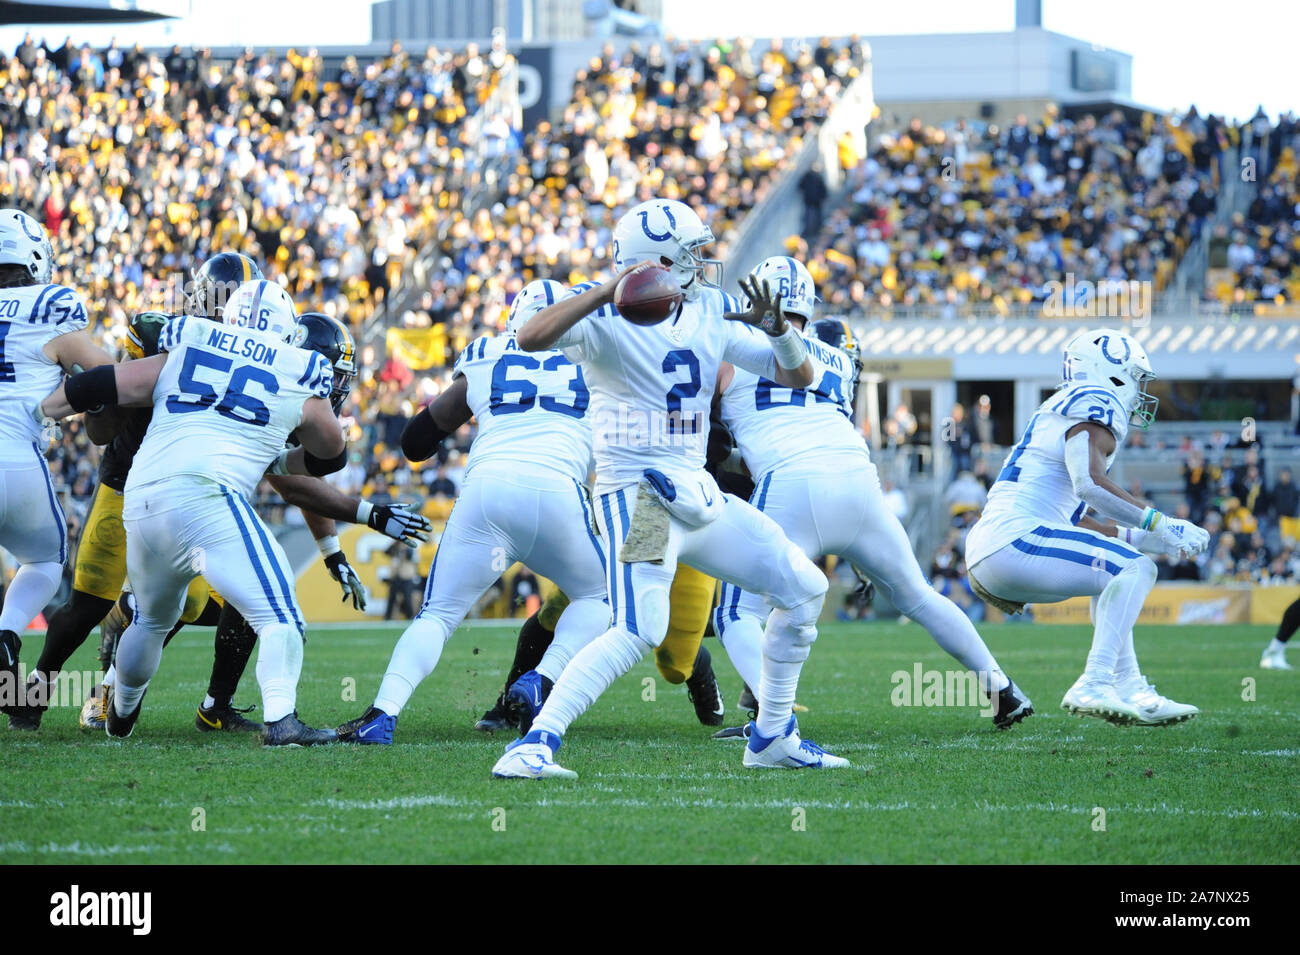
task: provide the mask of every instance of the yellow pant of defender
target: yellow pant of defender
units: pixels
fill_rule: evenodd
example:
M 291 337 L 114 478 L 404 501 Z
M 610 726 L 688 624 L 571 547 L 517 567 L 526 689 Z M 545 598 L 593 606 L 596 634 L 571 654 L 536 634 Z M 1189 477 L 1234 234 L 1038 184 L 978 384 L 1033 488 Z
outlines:
M 126 539 L 122 518 L 123 494 L 101 483 L 98 487 L 80 539 L 74 572 L 74 590 L 110 601 L 116 601 L 126 580 Z M 197 577 L 190 583 L 180 621 L 188 624 L 199 619 L 210 599 L 222 604 L 220 596 L 213 591 L 202 577 Z
M 693 668 L 715 599 L 716 580 L 686 565 L 679 565 L 670 590 L 670 615 L 665 640 L 655 651 L 655 661 L 660 673 L 668 683 L 683 684 L 693 674 Z M 560 615 L 568 604 L 568 598 L 557 589 L 547 601 L 539 613 L 539 623 L 553 633 Z

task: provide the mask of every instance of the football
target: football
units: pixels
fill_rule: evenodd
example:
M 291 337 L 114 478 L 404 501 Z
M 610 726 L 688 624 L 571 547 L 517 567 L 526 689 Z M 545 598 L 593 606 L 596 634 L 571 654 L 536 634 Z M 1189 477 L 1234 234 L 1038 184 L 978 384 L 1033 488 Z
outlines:
M 683 292 L 668 270 L 660 265 L 635 271 L 622 278 L 615 290 L 614 303 L 620 315 L 633 324 L 645 326 L 658 324 L 676 312 L 683 299 Z

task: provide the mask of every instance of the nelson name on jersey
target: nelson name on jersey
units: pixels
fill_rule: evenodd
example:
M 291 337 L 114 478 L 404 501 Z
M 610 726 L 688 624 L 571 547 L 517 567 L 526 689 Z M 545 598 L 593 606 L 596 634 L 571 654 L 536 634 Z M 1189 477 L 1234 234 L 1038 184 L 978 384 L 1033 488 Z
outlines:
M 270 344 L 241 336 L 232 331 L 227 331 L 217 328 L 211 331 L 206 342 L 207 347 L 269 366 L 274 364 L 279 349 Z

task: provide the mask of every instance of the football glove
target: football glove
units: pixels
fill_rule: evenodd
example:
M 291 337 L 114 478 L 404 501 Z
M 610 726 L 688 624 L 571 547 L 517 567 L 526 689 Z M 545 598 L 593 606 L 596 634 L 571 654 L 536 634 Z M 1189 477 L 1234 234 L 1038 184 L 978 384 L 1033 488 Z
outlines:
M 401 503 L 385 505 L 362 501 L 357 512 L 358 522 L 364 521 L 369 527 L 405 544 L 413 548 L 429 540 L 432 529 L 430 522 L 410 505 Z
M 1209 546 L 1210 536 L 1208 532 L 1188 521 L 1165 516 L 1148 535 L 1157 538 L 1164 547 L 1167 554 L 1172 557 L 1184 556 L 1192 557 L 1202 552 Z
M 37 402 L 32 408 L 31 417 L 40 429 L 40 434 L 36 444 L 42 456 L 46 456 L 61 442 L 62 434 L 59 420 L 45 415 L 41 409 L 41 402 Z
M 345 554 L 341 551 L 325 556 L 324 561 L 331 575 L 342 587 L 344 603 L 351 597 L 354 608 L 359 611 L 364 611 L 367 605 L 368 595 L 365 587 L 349 563 Z

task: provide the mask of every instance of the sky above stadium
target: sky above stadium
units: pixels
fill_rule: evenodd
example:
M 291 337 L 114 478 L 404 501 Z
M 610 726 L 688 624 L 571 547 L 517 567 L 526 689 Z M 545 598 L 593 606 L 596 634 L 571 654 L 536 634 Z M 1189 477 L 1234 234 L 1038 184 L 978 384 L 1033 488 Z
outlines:
M 1300 108 L 1300 86 L 1294 75 L 1294 41 L 1300 33 L 1300 4 L 1290 0 L 1257 0 L 1248 4 L 1189 4 L 1172 0 L 1043 0 L 1043 21 L 1048 29 L 1134 55 L 1132 93 L 1138 103 L 1160 109 L 1184 109 L 1193 102 L 1204 111 L 1245 119 L 1261 104 L 1270 115 Z M 865 0 L 664 0 L 666 30 L 682 37 L 734 36 L 743 33 L 756 36 L 876 35 L 1010 31 L 1014 22 L 1014 0 L 927 0 L 923 3 Z M 339 45 L 370 37 L 369 3 L 363 0 L 193 0 L 191 15 L 171 22 L 75 29 L 74 40 L 103 45 L 114 35 L 123 43 L 231 45 Z M 11 51 L 22 36 L 22 28 L 0 27 L 0 47 Z M 56 26 L 32 30 L 58 44 L 66 31 Z

